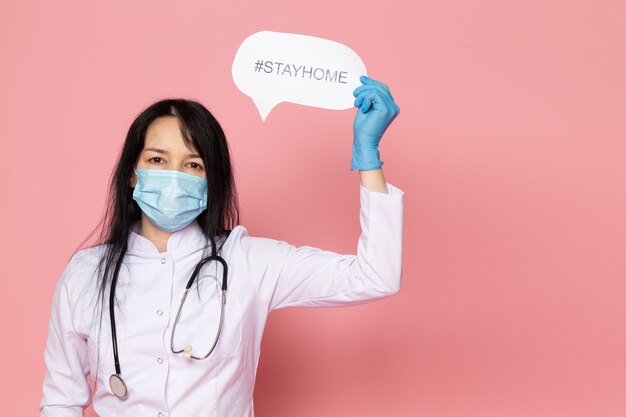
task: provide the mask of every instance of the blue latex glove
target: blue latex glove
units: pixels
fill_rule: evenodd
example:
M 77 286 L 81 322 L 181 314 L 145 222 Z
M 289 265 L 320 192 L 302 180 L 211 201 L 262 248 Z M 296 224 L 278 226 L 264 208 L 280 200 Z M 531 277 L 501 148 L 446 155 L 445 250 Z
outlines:
M 354 129 L 353 148 L 351 164 L 351 170 L 357 169 L 362 170 L 372 170 L 380 168 L 383 164 L 380 158 L 378 147 L 381 139 L 388 126 L 400 112 L 388 88 L 385 84 L 363 75 L 359 80 L 364 84 L 354 89 L 353 94 L 356 98 L 354 104 L 358 108 L 354 122 Z

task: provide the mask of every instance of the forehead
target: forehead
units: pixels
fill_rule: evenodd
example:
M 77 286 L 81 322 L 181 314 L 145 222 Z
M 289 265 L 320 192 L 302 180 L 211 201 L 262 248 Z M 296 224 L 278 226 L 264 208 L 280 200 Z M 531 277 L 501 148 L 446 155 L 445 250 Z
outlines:
M 166 116 L 155 119 L 149 126 L 146 132 L 145 139 L 144 148 L 155 147 L 167 150 L 179 150 L 186 151 L 189 149 L 185 143 L 180 127 L 179 120 L 173 116 Z M 195 150 L 195 148 L 191 142 L 191 149 Z

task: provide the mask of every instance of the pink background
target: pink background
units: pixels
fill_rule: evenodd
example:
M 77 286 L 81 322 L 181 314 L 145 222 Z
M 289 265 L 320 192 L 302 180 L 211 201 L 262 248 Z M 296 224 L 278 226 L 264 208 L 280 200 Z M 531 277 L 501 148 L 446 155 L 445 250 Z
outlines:
M 339 309 L 287 309 L 273 313 L 266 329 L 254 396 L 258 417 L 367 416 L 626 416 L 626 219 L 626 3 L 622 1 L 525 1 L 347 2 L 320 0 L 313 2 L 165 2 L 161 1 L 57 2 L 5 1 L 0 6 L 2 189 L 0 288 L 2 295 L 2 374 L 0 392 L 2 415 L 36 416 L 44 372 L 43 355 L 53 286 L 72 252 L 96 225 L 104 207 L 107 181 L 131 121 L 149 103 L 169 95 L 200 99 L 222 123 L 232 148 L 244 224 L 252 234 L 354 254 L 358 235 L 358 171 L 349 171 L 354 110 L 332 111 L 284 103 L 277 106 L 263 124 L 251 100 L 236 89 L 230 74 L 232 59 L 243 38 L 259 30 L 301 33 L 339 41 L 354 49 L 364 60 L 370 76 L 388 84 L 402 112 L 380 142 L 386 180 L 405 191 L 403 288 L 397 296 L 374 303 Z

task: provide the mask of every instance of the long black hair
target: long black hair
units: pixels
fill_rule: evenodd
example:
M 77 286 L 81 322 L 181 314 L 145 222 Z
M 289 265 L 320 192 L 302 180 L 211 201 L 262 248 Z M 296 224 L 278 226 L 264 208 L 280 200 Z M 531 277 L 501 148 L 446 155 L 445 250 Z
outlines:
M 196 219 L 206 238 L 212 242 L 220 235 L 228 235 L 233 228 L 239 224 L 239 208 L 228 144 L 222 128 L 210 111 L 197 101 L 180 98 L 169 98 L 154 103 L 140 113 L 130 126 L 117 163 L 110 178 L 106 210 L 98 225 L 84 241 L 81 245 L 100 228 L 99 240 L 91 247 L 102 245 L 103 250 L 97 266 L 97 275 L 98 297 L 100 301 L 100 319 L 105 308 L 105 293 L 113 278 L 116 266 L 121 263 L 126 253 L 128 236 L 134 223 L 141 219 L 141 209 L 132 197 L 133 190 L 130 185 L 131 176 L 144 146 L 146 132 L 150 124 L 159 117 L 173 116 L 177 118 L 185 144 L 190 148 L 192 144 L 203 161 L 208 182 L 207 207 Z

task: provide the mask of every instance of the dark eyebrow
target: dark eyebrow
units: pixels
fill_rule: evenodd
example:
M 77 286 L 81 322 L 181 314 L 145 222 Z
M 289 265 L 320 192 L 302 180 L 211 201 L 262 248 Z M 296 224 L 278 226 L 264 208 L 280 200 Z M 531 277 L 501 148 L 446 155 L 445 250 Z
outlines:
M 157 148 L 147 148 L 143 150 L 146 151 L 151 151 L 156 152 L 162 154 L 167 154 L 169 153 L 165 150 Z M 191 153 L 187 155 L 187 157 L 192 158 L 201 158 L 200 155 L 193 153 Z

